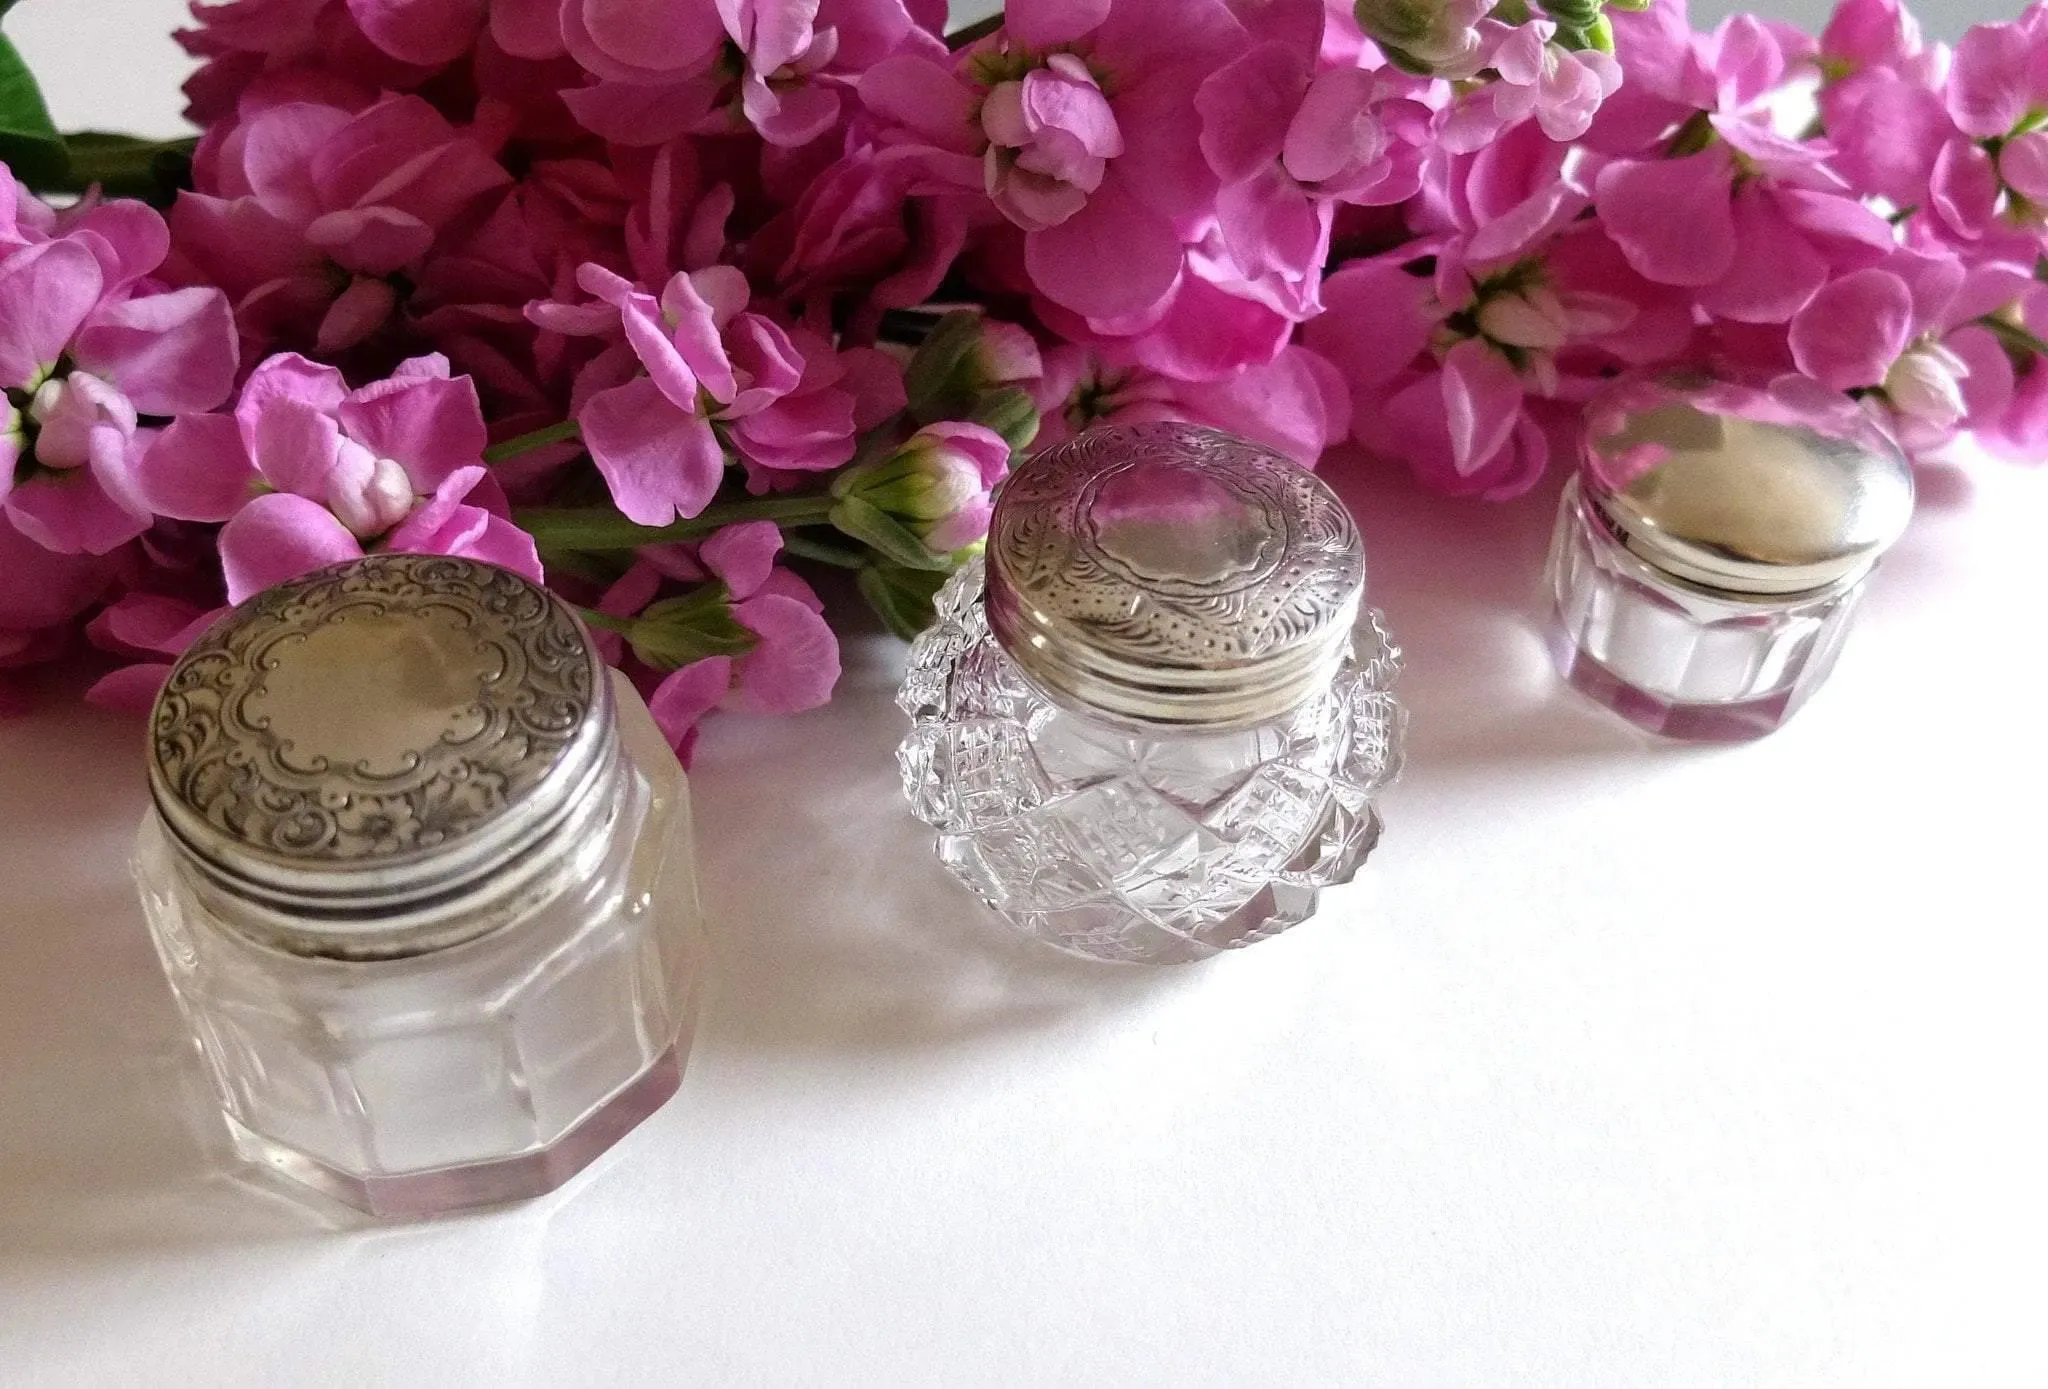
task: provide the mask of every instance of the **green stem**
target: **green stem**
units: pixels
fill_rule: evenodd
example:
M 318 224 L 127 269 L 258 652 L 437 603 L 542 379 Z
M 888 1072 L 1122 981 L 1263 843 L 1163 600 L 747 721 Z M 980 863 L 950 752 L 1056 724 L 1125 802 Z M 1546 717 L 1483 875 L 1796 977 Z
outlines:
M 834 507 L 834 499 L 825 493 L 760 497 L 714 505 L 698 515 L 659 527 L 639 526 L 609 508 L 538 508 L 515 513 L 514 521 L 544 549 L 585 551 L 631 550 L 650 545 L 702 539 L 728 525 L 751 520 L 772 520 L 785 527 L 825 523 Z
M 98 184 L 108 196 L 165 201 L 173 190 L 187 182 L 190 159 L 198 138 L 152 139 L 99 131 L 81 131 L 64 136 L 64 167 L 57 176 L 39 181 L 38 191 L 81 193 Z
M 860 569 L 868 563 L 858 551 L 830 544 L 797 534 L 785 534 L 784 539 L 784 550 L 787 554 L 846 569 Z
M 1975 321 L 1990 331 L 2007 347 L 2022 350 L 2044 358 L 2048 358 L 2048 342 L 2023 326 L 1992 315 L 1987 315 Z
M 565 420 L 552 425 L 504 440 L 485 449 L 482 456 L 485 462 L 494 464 L 552 444 L 580 438 L 579 427 L 575 420 Z

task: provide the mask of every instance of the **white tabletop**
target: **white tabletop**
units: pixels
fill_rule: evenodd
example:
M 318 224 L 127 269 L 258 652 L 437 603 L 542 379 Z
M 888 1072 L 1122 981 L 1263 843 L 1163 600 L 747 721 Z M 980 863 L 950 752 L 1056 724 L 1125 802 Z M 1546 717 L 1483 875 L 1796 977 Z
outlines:
M 1341 479 L 1367 529 L 1375 592 L 1410 652 L 1411 768 L 1387 802 L 1389 837 L 1360 880 L 1290 935 L 1200 966 L 1152 972 L 1080 963 L 1005 934 L 932 865 L 894 790 L 891 644 L 858 644 L 837 703 L 795 721 L 718 721 L 694 776 L 714 937 L 710 992 L 682 1094 L 566 1189 L 528 1205 L 413 1227 L 375 1227 L 256 1185 L 234 1172 L 125 879 L 125 850 L 142 807 L 138 724 L 64 704 L 0 727 L 0 1385 L 1546 1385 L 2042 1385 L 2048 1141 L 2041 1117 L 2048 1020 L 2042 542 L 2048 472 L 1988 464 L 1932 484 L 1921 517 L 1881 574 L 1833 681 L 1778 735 L 1731 750 L 1660 746 L 1555 685 L 1534 626 L 1550 502 L 1446 505 L 1391 479 Z M 30 22 L 85 7 L 27 5 L 9 23 L 29 48 Z

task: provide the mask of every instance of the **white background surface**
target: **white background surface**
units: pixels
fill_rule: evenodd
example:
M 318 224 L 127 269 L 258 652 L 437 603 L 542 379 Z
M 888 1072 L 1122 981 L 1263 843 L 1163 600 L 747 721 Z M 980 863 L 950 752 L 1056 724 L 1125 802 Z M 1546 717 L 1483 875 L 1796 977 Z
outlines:
M 529 1206 L 413 1228 L 369 1229 L 247 1184 L 221 1165 L 216 1126 L 133 904 L 122 860 L 142 803 L 138 724 L 61 705 L 0 728 L 0 1385 L 734 1384 L 745 1385 L 2037 1386 L 2048 1382 L 2044 1090 L 2043 781 L 2042 545 L 2048 473 L 1990 464 L 1937 484 L 1875 590 L 1833 682 L 1779 735 L 1730 751 L 1659 746 L 1554 686 L 1533 628 L 1548 495 L 1501 508 L 1425 502 L 1398 481 L 1337 475 L 1368 531 L 1375 592 L 1410 650 L 1411 770 L 1388 800 L 1389 838 L 1360 881 L 1291 935 L 1201 967 L 1154 973 L 1091 966 L 1009 939 L 932 866 L 893 789 L 892 647 L 857 647 L 838 703 L 802 720 L 716 725 L 695 776 L 716 970 L 680 1097 L 568 1188 Z M 66 122 L 170 129 L 169 4 L 29 0 L 10 21 Z

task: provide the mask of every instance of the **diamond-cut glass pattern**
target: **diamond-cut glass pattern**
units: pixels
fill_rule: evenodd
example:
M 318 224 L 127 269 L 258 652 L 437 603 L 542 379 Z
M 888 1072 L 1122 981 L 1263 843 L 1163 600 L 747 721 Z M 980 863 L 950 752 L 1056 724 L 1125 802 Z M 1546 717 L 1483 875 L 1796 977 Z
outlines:
M 1116 722 L 1056 704 L 1029 682 L 989 634 L 980 603 L 982 575 L 978 562 L 962 571 L 939 596 L 939 622 L 914 643 L 899 703 L 914 723 L 897 754 L 912 812 L 938 832 L 938 857 L 977 895 L 1023 930 L 1072 951 L 1101 958 L 1146 961 L 1193 959 L 1269 936 L 1310 916 L 1320 888 L 1350 880 L 1377 841 L 1381 824 L 1371 800 L 1398 772 L 1402 712 L 1388 691 L 1400 661 L 1375 612 L 1362 616 L 1352 650 L 1329 690 L 1268 724 L 1219 732 L 1173 731 Z

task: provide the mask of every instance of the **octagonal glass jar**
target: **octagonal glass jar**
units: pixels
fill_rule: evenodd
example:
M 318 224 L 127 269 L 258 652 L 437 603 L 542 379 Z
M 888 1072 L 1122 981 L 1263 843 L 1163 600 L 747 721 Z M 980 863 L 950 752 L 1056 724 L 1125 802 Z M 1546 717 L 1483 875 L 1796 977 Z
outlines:
M 1910 464 L 1892 440 L 1867 417 L 1847 412 L 1826 431 L 1801 422 L 1744 416 L 1676 391 L 1655 391 L 1638 408 L 1593 420 L 1583 468 L 1565 490 L 1551 551 L 1549 581 L 1557 616 L 1553 643 L 1560 669 L 1574 687 L 1651 732 L 1686 741 L 1739 741 L 1771 732 L 1797 711 L 1829 675 L 1873 569 L 1910 520 L 1914 494 Z
M 633 689 L 607 670 L 577 617 L 552 594 L 511 573 L 464 559 L 382 554 L 336 566 L 256 595 L 201 637 L 176 664 L 152 712 L 149 776 L 153 804 L 142 825 L 135 869 L 153 939 L 242 1156 L 376 1215 L 415 1216 L 534 1195 L 560 1185 L 674 1093 L 691 1034 L 701 934 L 685 777 Z
M 1096 430 L 1033 457 L 1002 485 L 986 551 L 941 591 L 938 622 L 914 643 L 899 703 L 914 723 L 898 754 L 913 813 L 935 829 L 938 857 L 974 893 L 1022 931 L 1078 954 L 1151 963 L 1194 959 L 1263 939 L 1310 916 L 1322 888 L 1350 880 L 1379 838 L 1375 797 L 1397 771 L 1403 715 L 1389 691 L 1400 657 L 1377 613 L 1362 606 L 1366 560 L 1357 527 L 1338 497 L 1312 473 L 1264 447 L 1214 431 L 1165 422 Z

